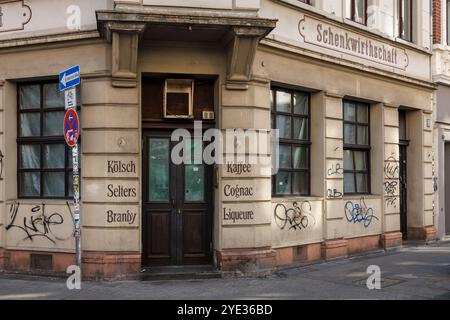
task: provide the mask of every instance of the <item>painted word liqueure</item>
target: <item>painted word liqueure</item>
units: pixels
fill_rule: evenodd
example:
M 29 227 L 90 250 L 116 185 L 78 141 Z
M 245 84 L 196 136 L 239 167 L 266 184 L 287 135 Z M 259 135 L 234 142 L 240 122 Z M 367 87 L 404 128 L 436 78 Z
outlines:
M 250 210 L 251 211 L 245 211 L 235 210 L 224 208 L 223 209 L 223 216 L 224 220 L 230 220 L 234 223 L 238 220 L 253 220 L 254 218 L 254 212 Z

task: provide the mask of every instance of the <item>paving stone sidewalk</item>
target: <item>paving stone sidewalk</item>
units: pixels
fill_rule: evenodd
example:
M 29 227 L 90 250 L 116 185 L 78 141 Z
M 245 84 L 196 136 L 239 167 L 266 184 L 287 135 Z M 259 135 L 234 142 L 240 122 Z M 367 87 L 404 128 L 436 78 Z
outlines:
M 53 279 L 42 277 L 5 274 L 0 274 L 0 299 L 108 299 L 155 299 L 159 300 L 174 299 L 200 300 L 205 299 L 441 299 L 450 300 L 450 240 L 426 245 L 410 246 L 392 251 L 372 254 L 302 267 L 283 270 L 264 278 L 233 278 L 202 280 L 138 281 L 94 282 L 83 282 L 81 290 L 68 290 L 64 279 Z M 366 272 L 370 265 L 380 266 L 381 272 L 381 290 L 369 290 L 366 285 L 366 281 L 369 276 Z

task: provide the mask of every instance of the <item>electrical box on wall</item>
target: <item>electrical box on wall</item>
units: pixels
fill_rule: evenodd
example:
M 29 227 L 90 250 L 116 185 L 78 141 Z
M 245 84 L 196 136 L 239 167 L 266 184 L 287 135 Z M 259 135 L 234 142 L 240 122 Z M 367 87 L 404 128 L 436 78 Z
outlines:
M 215 119 L 215 115 L 214 111 L 204 110 L 202 112 L 202 119 L 205 120 L 213 120 Z
M 164 92 L 164 118 L 174 118 L 189 119 L 193 118 L 193 106 L 194 84 L 194 80 L 190 79 L 168 79 L 165 81 Z

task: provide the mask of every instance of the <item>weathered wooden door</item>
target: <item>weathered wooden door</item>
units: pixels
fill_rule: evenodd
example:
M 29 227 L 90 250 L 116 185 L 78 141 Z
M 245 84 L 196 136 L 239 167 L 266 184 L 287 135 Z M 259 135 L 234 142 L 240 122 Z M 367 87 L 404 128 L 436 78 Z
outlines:
M 171 159 L 171 152 L 176 143 L 170 140 L 171 130 L 144 131 L 143 170 L 143 246 L 143 266 L 186 265 L 199 265 L 211 263 L 212 247 L 211 243 L 213 199 L 212 189 L 212 167 L 204 164 L 191 164 L 185 163 L 177 165 Z M 198 142 L 202 150 L 202 141 Z

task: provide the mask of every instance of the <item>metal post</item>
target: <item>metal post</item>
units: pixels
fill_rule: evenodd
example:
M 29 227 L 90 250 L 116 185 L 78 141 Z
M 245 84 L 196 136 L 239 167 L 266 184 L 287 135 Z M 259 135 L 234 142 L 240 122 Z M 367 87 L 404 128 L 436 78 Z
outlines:
M 79 164 L 78 143 L 72 148 L 73 168 L 73 186 L 74 208 L 75 240 L 76 242 L 76 263 L 79 268 L 81 273 L 81 221 L 80 217 L 79 194 Z
M 80 215 L 79 192 L 80 179 L 79 174 L 79 162 L 78 141 L 78 137 L 80 130 L 79 118 L 77 112 L 77 95 L 76 88 L 80 83 L 80 66 L 75 66 L 58 74 L 60 83 L 59 82 L 60 91 L 64 91 L 66 114 L 64 118 L 64 135 L 67 145 L 72 148 L 73 172 L 73 187 L 74 209 L 73 216 L 75 229 L 74 234 L 75 240 L 76 264 L 79 268 L 80 276 L 82 263 L 81 258 L 81 222 Z

